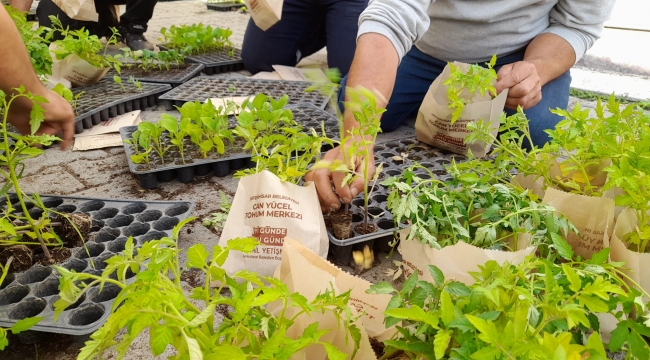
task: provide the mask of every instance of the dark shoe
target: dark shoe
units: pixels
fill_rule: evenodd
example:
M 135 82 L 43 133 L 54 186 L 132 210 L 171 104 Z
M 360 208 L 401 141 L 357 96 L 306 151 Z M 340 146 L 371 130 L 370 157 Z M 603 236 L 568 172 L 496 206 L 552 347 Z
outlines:
M 146 49 L 152 51 L 154 50 L 154 45 L 148 41 L 146 39 L 143 34 L 138 34 L 126 33 L 123 37 L 125 44 L 133 51 L 143 50 Z

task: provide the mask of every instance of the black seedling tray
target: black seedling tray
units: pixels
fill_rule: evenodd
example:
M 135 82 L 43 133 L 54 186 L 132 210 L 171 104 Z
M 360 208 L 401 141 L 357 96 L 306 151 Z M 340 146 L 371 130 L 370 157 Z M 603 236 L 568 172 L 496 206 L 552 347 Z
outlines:
M 241 3 L 207 3 L 207 9 L 210 10 L 225 12 L 235 10 L 240 8 L 245 5 Z
M 188 216 L 194 207 L 194 203 L 190 202 L 125 200 L 103 199 L 47 195 L 40 195 L 45 205 L 58 211 L 85 213 L 92 217 L 93 229 L 99 229 L 91 233 L 90 238 L 85 247 L 71 248 L 72 256 L 59 266 L 78 272 L 85 272 L 99 275 L 106 266 L 105 260 L 123 251 L 128 237 L 132 235 L 136 248 L 148 241 L 171 236 L 173 227 Z M 10 327 L 17 321 L 27 317 L 40 316 L 44 319 L 30 329 L 30 338 L 34 335 L 38 338 L 38 332 L 49 332 L 76 335 L 90 334 L 99 328 L 106 320 L 110 314 L 113 303 L 120 290 L 117 286 L 105 285 L 100 293 L 98 287 L 92 288 L 80 302 L 63 311 L 58 319 L 54 321 L 54 303 L 58 298 L 59 275 L 57 271 L 49 266 L 34 265 L 26 271 L 9 275 L 0 287 L 0 327 Z M 128 282 L 132 281 L 135 274 L 131 273 L 129 278 Z
M 30 22 L 33 22 L 38 21 L 38 18 L 35 12 L 31 12 L 26 15 L 26 20 Z
M 324 109 L 329 99 L 316 91 L 310 92 L 304 91 L 312 84 L 308 82 L 251 79 L 245 78 L 216 78 L 199 76 L 160 96 L 160 100 L 164 101 L 166 110 L 171 111 L 176 106 L 181 107 L 185 102 L 198 100 L 203 102 L 210 98 L 226 98 L 246 96 L 253 96 L 262 93 L 277 99 L 284 95 L 289 95 L 289 105 L 307 103 L 314 105 L 319 108 Z
M 416 162 L 427 167 L 441 181 L 451 180 L 451 176 L 447 174 L 443 165 L 450 164 L 453 157 L 457 162 L 467 159 L 463 156 L 442 150 L 436 149 L 428 145 L 409 138 L 380 143 L 375 146 L 374 151 L 376 166 L 383 162 L 383 168 L 369 202 L 369 211 L 371 215 L 369 222 L 377 227 L 377 231 L 370 234 L 360 234 L 354 229 L 358 224 L 362 224 L 364 215 L 363 204 L 363 194 L 359 194 L 351 203 L 350 210 L 353 215 L 352 236 L 342 240 L 335 237 L 332 229 L 328 226 L 328 234 L 330 241 L 330 252 L 333 256 L 333 260 L 340 264 L 349 265 L 353 249 L 361 249 L 366 245 L 385 252 L 391 251 L 388 244 L 393 238 L 395 226 L 392 214 L 387 209 L 387 199 L 390 191 L 380 184 L 384 179 L 395 176 L 399 176 L 405 168 L 412 165 Z M 416 172 L 419 176 L 425 178 L 428 174 L 424 170 Z M 402 153 L 409 154 L 405 158 Z
M 244 69 L 243 62 L 241 55 L 241 50 L 235 48 L 233 56 L 229 55 L 227 50 L 217 50 L 210 52 L 188 56 L 185 57 L 185 63 L 196 63 L 203 64 L 204 66 L 203 72 L 208 75 L 212 75 L 226 72 L 239 71 Z M 163 45 L 157 45 L 162 50 L 168 50 L 168 48 Z
M 225 176 L 236 170 L 254 166 L 250 153 L 244 151 L 230 154 L 223 158 L 193 159 L 191 163 L 182 164 L 172 163 L 157 166 L 153 169 L 147 169 L 147 164 L 134 164 L 130 156 L 134 154 L 132 146 L 124 142 L 124 147 L 130 171 L 135 174 L 142 188 L 148 189 L 157 187 L 159 182 L 167 182 L 176 179 L 185 183 L 190 182 L 197 176 L 213 175 L 219 177 Z M 338 138 L 338 121 L 336 117 L 310 104 L 302 104 L 286 107 L 292 110 L 295 121 L 306 127 L 312 127 L 320 132 L 321 124 L 324 122 L 327 136 L 333 139 Z M 137 126 L 120 127 L 120 133 L 122 140 L 130 139 L 133 132 L 137 130 Z
M 119 115 L 136 110 L 142 110 L 156 105 L 159 95 L 172 88 L 169 84 L 140 83 L 142 86 L 141 91 L 136 90 L 133 84 L 127 82 L 123 82 L 124 87 L 129 91 L 125 93 L 121 86 L 113 81 L 112 77 L 111 79 L 103 79 L 99 83 L 72 89 L 74 95 L 83 92 L 78 101 L 76 112 L 78 115 L 75 119 L 75 133 L 82 133 L 84 129 L 89 129 L 102 122 Z
M 199 75 L 204 66 L 201 64 L 186 64 L 189 66 L 184 69 L 178 69 L 170 68 L 170 70 L 165 69 L 159 70 L 154 70 L 145 75 L 134 76 L 134 79 L 141 82 L 154 83 L 169 84 L 173 88 L 178 86 Z M 122 67 L 120 76 L 123 80 L 123 84 L 125 84 L 131 75 L 140 73 L 140 69 L 130 69 L 126 67 Z M 110 70 L 104 78 L 112 80 L 117 73 L 115 70 Z

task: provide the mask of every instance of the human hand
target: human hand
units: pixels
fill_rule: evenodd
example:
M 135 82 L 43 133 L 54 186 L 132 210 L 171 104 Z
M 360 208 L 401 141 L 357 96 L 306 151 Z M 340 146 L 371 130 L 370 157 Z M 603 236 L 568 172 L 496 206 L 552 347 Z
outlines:
M 61 134 L 62 140 L 61 148 L 64 149 L 68 147 L 74 136 L 75 124 L 75 116 L 71 105 L 63 98 L 53 91 L 45 89 L 44 93 L 39 95 L 46 99 L 48 103 L 39 103 L 44 110 L 44 120 L 34 135 L 46 134 L 55 135 Z M 11 105 L 9 117 L 9 122 L 16 127 L 21 134 L 31 134 L 30 117 L 30 113 L 33 105 L 32 101 L 26 98 L 20 98 Z
M 541 101 L 542 97 L 542 84 L 536 66 L 531 62 L 525 60 L 502 66 L 497 74 L 497 81 L 496 86 L 497 94 L 500 94 L 504 89 L 509 89 L 505 107 L 516 110 L 519 105 L 524 109 L 532 107 Z
M 350 203 L 359 193 L 363 193 L 364 187 L 364 179 L 360 176 L 356 177 L 350 185 L 342 183 L 346 173 L 342 172 L 333 172 L 326 168 L 313 170 L 306 174 L 305 180 L 314 182 L 316 187 L 322 211 L 339 210 L 341 203 Z M 344 164 L 343 152 L 341 147 L 336 147 L 325 154 L 322 160 L 332 162 L 339 161 Z M 357 157 L 351 160 L 355 167 L 356 174 L 363 174 L 363 170 L 364 158 Z M 372 179 L 375 170 L 374 159 L 374 153 L 371 146 L 368 156 L 372 159 L 370 162 L 368 177 Z M 332 187 L 332 181 L 334 184 L 334 191 Z

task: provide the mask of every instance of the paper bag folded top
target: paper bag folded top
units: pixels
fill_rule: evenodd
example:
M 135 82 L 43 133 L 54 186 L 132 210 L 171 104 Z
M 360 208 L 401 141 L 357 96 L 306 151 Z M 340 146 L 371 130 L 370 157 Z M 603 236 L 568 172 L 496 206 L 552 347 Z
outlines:
M 464 155 L 470 150 L 475 157 L 484 157 L 489 150 L 491 144 L 487 144 L 478 142 L 465 145 L 465 139 L 468 134 L 467 123 L 482 119 L 489 123 L 495 137 L 500 126 L 499 120 L 504 107 L 508 92 L 507 88 L 493 100 L 488 93 L 483 96 L 476 94 L 472 99 L 472 103 L 466 105 L 460 117 L 455 123 L 451 124 L 453 109 L 448 108 L 448 99 L 446 94 L 448 86 L 443 84 L 449 77 L 451 69 L 448 64 L 439 76 L 433 82 L 425 96 L 418 113 L 415 127 L 417 139 L 430 145 Z M 466 71 L 469 65 L 455 62 L 454 65 L 458 66 L 462 71 Z M 464 98 L 469 99 L 468 93 Z
M 230 274 L 243 269 L 256 272 L 263 276 L 272 276 L 281 259 L 284 239 L 288 237 L 299 240 L 308 248 L 323 258 L 328 254 L 329 242 L 314 183 L 301 186 L 282 181 L 270 172 L 265 171 L 244 177 L 239 180 L 237 190 L 219 242 L 224 247 L 230 239 L 255 236 L 261 243 L 249 254 L 232 252 L 222 267 Z

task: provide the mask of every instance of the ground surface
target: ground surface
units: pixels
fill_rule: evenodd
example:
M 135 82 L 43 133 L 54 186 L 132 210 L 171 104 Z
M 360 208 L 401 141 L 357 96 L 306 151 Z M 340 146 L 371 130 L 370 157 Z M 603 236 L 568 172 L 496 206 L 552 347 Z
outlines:
M 183 184 L 176 181 L 161 184 L 159 188 L 151 190 L 141 190 L 136 180 L 129 172 L 123 148 L 115 148 L 82 152 L 62 151 L 54 147 L 41 156 L 28 162 L 22 182 L 24 191 L 34 191 L 43 194 L 55 194 L 107 198 L 162 200 L 190 200 L 197 204 L 193 215 L 203 218 L 218 208 L 220 191 L 232 198 L 237 188 L 237 181 L 230 176 L 221 178 L 213 177 L 201 178 L 190 184 Z M 234 45 L 241 46 L 246 25 L 249 18 L 247 14 L 236 12 L 214 12 L 206 10 L 205 4 L 200 1 L 162 2 L 157 5 L 153 19 L 149 25 L 148 38 L 157 43 L 161 27 L 179 24 L 203 22 L 207 24 L 232 28 Z M 51 334 L 39 343 L 30 345 L 21 344 L 14 336 L 8 349 L 1 353 L 0 358 L 8 360 L 63 360 L 74 359 L 86 338 Z M 603 61 L 606 50 L 598 49 L 590 56 L 589 61 L 600 61 L 599 72 L 623 81 L 628 78 L 609 72 L 620 71 L 635 74 L 633 88 L 625 88 L 643 98 L 650 97 L 643 91 L 649 91 L 648 78 L 640 76 L 649 66 L 646 48 L 638 51 L 646 51 L 646 62 L 634 60 L 636 56 L 626 57 L 636 62 L 632 64 Z M 217 244 L 219 237 L 196 221 L 186 227 L 181 238 L 180 246 L 186 248 L 197 243 L 203 243 L 208 247 Z M 366 279 L 375 282 L 388 279 L 384 272 L 393 265 L 392 260 L 386 258 L 385 254 L 378 254 L 379 265 L 362 275 Z M 148 336 L 144 335 L 135 342 L 126 358 L 142 360 L 152 359 L 148 346 Z M 414 135 L 412 124 L 392 133 L 380 134 L 380 141 Z M 162 106 L 142 113 L 143 120 L 156 122 L 164 111 Z M 302 62 L 311 65 L 323 65 L 326 58 L 322 51 Z M 607 94 L 615 84 L 608 80 L 597 84 Z M 614 34 L 606 29 L 603 41 L 615 43 Z M 581 69 L 577 72 L 584 75 L 587 84 L 593 70 Z M 243 77 L 250 74 L 243 71 L 218 76 Z M 650 41 L 650 33 L 641 34 L 634 32 L 632 36 Z M 594 107 L 594 102 L 582 102 L 583 107 Z M 625 71 L 630 66 L 641 69 L 637 72 Z M 570 105 L 574 105 L 577 100 L 572 97 Z M 169 353 L 158 358 L 164 359 Z M 399 259 L 398 254 L 392 259 Z

